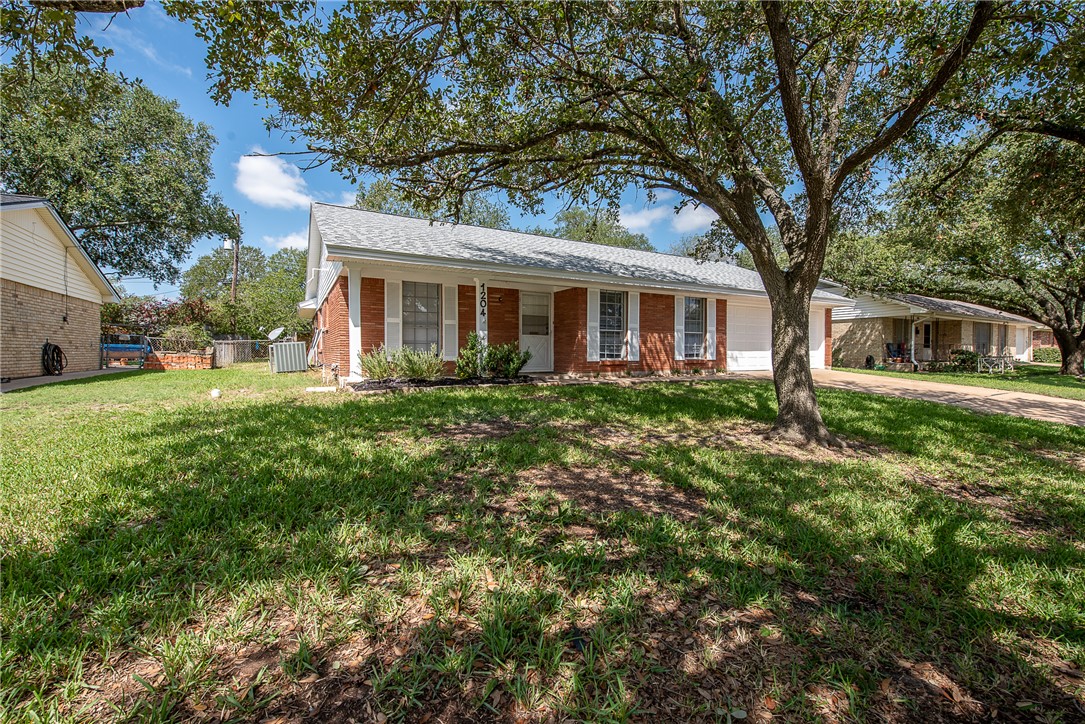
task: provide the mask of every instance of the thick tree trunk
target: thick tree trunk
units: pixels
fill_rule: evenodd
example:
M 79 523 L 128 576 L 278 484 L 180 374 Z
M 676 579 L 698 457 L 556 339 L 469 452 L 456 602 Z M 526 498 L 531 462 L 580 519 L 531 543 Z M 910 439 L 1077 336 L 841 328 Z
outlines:
M 1085 341 L 1074 335 L 1068 330 L 1053 329 L 1053 335 L 1062 355 L 1062 360 L 1059 374 L 1079 376 L 1085 376 Z
M 839 446 L 840 442 L 829 431 L 822 419 L 815 395 L 809 357 L 809 298 L 803 294 L 772 294 L 772 351 L 773 375 L 778 403 L 778 414 L 771 432 L 771 436 L 802 444 L 814 444 L 822 446 Z

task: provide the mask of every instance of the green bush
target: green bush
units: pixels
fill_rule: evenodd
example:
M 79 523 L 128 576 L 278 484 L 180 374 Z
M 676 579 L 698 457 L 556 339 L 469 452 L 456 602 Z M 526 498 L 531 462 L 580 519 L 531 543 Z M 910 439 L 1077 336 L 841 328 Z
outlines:
M 1061 364 L 1062 361 L 1061 352 L 1058 347 L 1041 347 L 1033 350 L 1033 361 L 1037 362 Z
M 167 329 L 164 336 L 168 340 L 175 351 L 184 351 L 198 349 L 202 350 L 212 346 L 213 341 L 211 336 L 202 325 L 193 324 L 173 326 Z
M 978 368 L 978 361 L 980 356 L 976 351 L 959 349 L 951 351 L 951 360 L 946 366 L 946 370 L 956 372 L 976 372 Z
M 513 378 L 518 376 L 531 357 L 530 351 L 520 351 L 517 345 L 512 342 L 488 347 L 485 353 L 483 365 L 484 371 L 488 376 L 500 378 Z
M 420 351 L 405 347 L 401 347 L 393 353 L 391 363 L 397 377 L 412 379 L 437 380 L 444 376 L 444 365 L 436 345 L 431 345 L 430 351 Z
M 455 373 L 458 378 L 463 379 L 477 378 L 482 376 L 481 364 L 485 353 L 485 348 L 476 332 L 472 331 L 468 333 L 466 346 L 461 349 L 456 364 Z
M 468 379 L 482 377 L 511 378 L 517 377 L 523 368 L 532 357 L 529 351 L 520 351 L 514 342 L 491 346 L 483 344 L 477 333 L 472 332 L 468 334 L 467 344 L 460 351 L 456 366 L 456 375 L 462 379 Z
M 368 353 L 359 353 L 360 364 L 363 372 L 369 379 L 376 380 L 383 380 L 390 379 L 396 376 L 396 372 L 391 361 L 390 361 L 388 352 L 382 344 L 381 346 L 372 350 Z

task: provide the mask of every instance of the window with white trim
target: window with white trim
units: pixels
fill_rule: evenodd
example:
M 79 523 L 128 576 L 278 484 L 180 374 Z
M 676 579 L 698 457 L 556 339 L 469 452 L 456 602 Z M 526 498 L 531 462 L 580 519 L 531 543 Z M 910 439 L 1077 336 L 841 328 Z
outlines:
M 684 328 L 684 355 L 686 359 L 702 359 L 704 355 L 704 345 L 706 329 L 706 298 L 685 297 Z
M 433 345 L 440 346 L 440 307 L 441 285 L 435 284 L 403 281 L 402 286 L 402 346 L 420 351 L 430 351 Z
M 599 358 L 603 360 L 618 360 L 623 359 L 626 334 L 627 315 L 626 298 L 626 293 L 618 291 L 604 291 L 599 292 Z

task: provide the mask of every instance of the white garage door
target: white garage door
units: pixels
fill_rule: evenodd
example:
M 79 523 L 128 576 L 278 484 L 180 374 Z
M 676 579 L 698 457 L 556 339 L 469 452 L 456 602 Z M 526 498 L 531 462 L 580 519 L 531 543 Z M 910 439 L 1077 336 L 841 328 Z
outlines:
M 809 325 L 810 345 L 810 368 L 819 369 L 825 368 L 825 314 L 823 308 L 811 308 Z
M 767 302 L 763 304 L 738 303 L 728 299 L 727 308 L 727 370 L 734 371 L 771 370 L 771 311 Z

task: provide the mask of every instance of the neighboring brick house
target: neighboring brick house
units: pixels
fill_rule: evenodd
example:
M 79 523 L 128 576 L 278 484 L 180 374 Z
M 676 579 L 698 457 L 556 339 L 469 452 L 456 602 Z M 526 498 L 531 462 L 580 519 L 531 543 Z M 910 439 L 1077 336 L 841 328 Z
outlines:
M 1034 330 L 1041 327 L 1032 320 L 979 305 L 909 294 L 880 297 L 862 294 L 855 296 L 854 303 L 834 308 L 832 312 L 833 364 L 844 367 L 863 367 L 870 356 L 877 362 L 892 363 L 895 359 L 910 369 L 913 361 L 920 364 L 935 360 L 949 360 L 954 350 L 971 350 L 987 355 L 1011 356 L 1021 361 L 1030 361 Z M 843 291 L 837 287 L 826 285 L 829 290 Z
M 0 283 L 3 297 L 0 301 L 0 378 L 17 378 L 43 375 L 42 348 L 46 341 L 59 346 L 67 359 L 66 372 L 94 370 L 100 366 L 100 308 L 103 303 L 119 301 L 115 290 L 89 257 L 49 202 L 43 198 L 13 194 L 0 194 Z
M 1032 348 L 1034 349 L 1057 347 L 1052 330 L 1046 327 L 1041 329 L 1035 329 L 1033 332 L 1033 339 Z
M 771 312 L 758 274 L 732 265 L 517 232 L 448 224 L 315 202 L 310 215 L 307 293 L 300 310 L 314 319 L 314 362 L 338 366 L 341 377 L 361 379 L 359 353 L 408 346 L 424 350 L 435 344 L 450 369 L 472 330 L 489 344 L 512 343 L 533 353 L 525 372 L 589 375 L 684 371 L 692 369 L 771 370 Z M 812 299 L 810 322 L 811 367 L 824 368 L 831 364 L 831 309 L 851 302 L 843 296 L 819 289 Z

